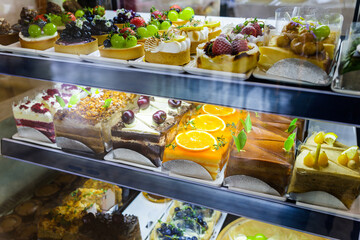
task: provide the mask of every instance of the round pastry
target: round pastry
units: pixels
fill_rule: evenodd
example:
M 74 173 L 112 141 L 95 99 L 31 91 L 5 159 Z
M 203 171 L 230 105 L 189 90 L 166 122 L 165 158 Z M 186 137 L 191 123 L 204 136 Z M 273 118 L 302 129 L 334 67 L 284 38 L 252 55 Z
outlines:
M 58 37 L 57 29 L 55 25 L 51 23 L 47 23 L 41 20 L 37 20 L 36 24 L 32 24 L 26 27 L 22 28 L 21 32 L 19 34 L 19 38 L 21 46 L 21 47 L 39 50 L 45 50 L 50 48 L 54 46 L 54 44 Z
M 16 240 L 22 240 L 37 239 L 37 234 L 38 230 L 37 229 L 37 225 L 33 223 L 29 223 L 27 224 L 23 224 L 19 226 L 16 230 Z
M 22 219 L 18 216 L 14 214 L 10 214 L 10 215 L 5 216 L 0 219 L 0 234 L 4 236 L 5 236 L 8 234 L 9 234 L 15 230 L 21 225 L 22 221 Z
M 249 43 L 245 40 L 235 40 L 230 43 L 226 38 L 222 37 L 218 37 L 215 41 L 212 41 L 205 44 L 200 45 L 197 50 L 197 67 L 210 70 L 223 71 L 237 73 L 245 73 L 252 69 L 256 68 L 259 55 L 259 50 L 256 44 Z
M 183 65 L 187 64 L 190 60 L 190 39 L 183 36 L 171 36 L 167 37 L 156 38 L 154 37 L 147 39 L 144 46 L 145 50 L 145 61 L 147 62 L 164 64 L 173 65 Z
M 35 194 L 35 196 L 39 198 L 43 198 L 47 199 L 52 197 L 60 191 L 60 189 L 58 185 L 51 183 L 53 184 L 50 184 L 44 185 L 36 189 Z
M 34 215 L 39 208 L 42 204 L 43 203 L 39 200 L 34 199 L 30 199 L 18 205 L 15 209 L 15 213 L 19 215 L 25 221 L 31 220 Z

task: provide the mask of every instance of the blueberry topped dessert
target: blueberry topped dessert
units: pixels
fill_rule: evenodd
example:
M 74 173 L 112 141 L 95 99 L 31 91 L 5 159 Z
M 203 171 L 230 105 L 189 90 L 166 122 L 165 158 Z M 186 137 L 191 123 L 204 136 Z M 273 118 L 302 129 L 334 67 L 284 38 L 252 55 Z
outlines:
M 140 17 L 140 15 L 132 10 L 128 10 L 123 8 L 116 11 L 117 15 L 113 19 L 116 25 L 117 23 L 119 28 L 123 27 L 126 23 L 130 23 L 131 20 L 136 17 Z
M 91 23 L 86 20 L 77 19 L 76 21 L 73 21 L 67 24 L 66 27 L 61 34 L 59 39 L 55 42 L 55 51 L 58 52 L 74 54 L 88 54 L 93 52 L 98 49 L 98 40 L 91 37 Z

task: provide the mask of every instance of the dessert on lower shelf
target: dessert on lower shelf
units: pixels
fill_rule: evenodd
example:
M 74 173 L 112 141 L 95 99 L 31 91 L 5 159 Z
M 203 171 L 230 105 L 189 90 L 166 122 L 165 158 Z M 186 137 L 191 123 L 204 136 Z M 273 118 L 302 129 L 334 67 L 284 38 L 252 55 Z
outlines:
M 184 65 L 190 62 L 190 47 L 191 43 L 190 39 L 184 36 L 178 35 L 174 35 L 176 34 L 169 32 L 171 33 L 165 33 L 158 37 L 154 37 L 148 38 L 145 42 L 144 46 L 145 52 L 145 62 L 173 65 Z
M 256 44 L 250 43 L 245 39 L 231 39 L 229 35 L 219 35 L 216 39 L 203 44 L 199 45 L 197 49 L 197 67 L 200 68 L 211 70 L 230 72 L 237 73 L 246 73 L 256 67 L 259 55 L 259 50 Z
M 182 35 L 190 39 L 191 42 L 190 51 L 191 54 L 196 54 L 196 50 L 199 45 L 208 41 L 209 32 L 208 28 L 204 26 L 204 23 L 199 20 L 193 20 L 181 26 L 177 27 L 180 31 L 180 35 Z
M 222 230 L 218 236 L 216 240 L 290 240 L 325 240 L 325 238 L 320 237 L 292 230 L 262 222 L 244 218 L 239 218 L 229 224 L 224 228 Z
M 9 214 L 11 215 L 7 215 L 0 218 L 0 237 L 5 237 L 5 238 L 13 236 L 13 233 L 14 235 L 16 229 L 21 225 L 22 221 L 21 217 L 15 214 Z
M 17 30 L 13 28 L 12 27 L 8 21 L 4 18 L 0 18 L 0 45 L 9 45 L 18 41 L 19 37 Z
M 112 148 L 111 139 L 111 127 L 117 123 L 121 117 L 123 110 L 130 109 L 136 104 L 137 97 L 135 94 L 131 94 L 106 90 L 96 90 L 97 93 L 95 93 L 82 99 L 79 103 L 71 108 L 68 108 L 57 111 L 54 117 L 54 121 L 57 138 L 61 137 L 62 141 L 59 145 L 60 147 L 74 150 L 89 151 L 98 154 L 102 154 L 108 151 Z M 87 146 L 80 149 L 74 145 L 73 140 L 76 141 L 77 146 Z
M 55 52 L 65 53 L 78 55 L 83 54 L 89 54 L 93 52 L 98 50 L 98 40 L 91 37 L 91 24 L 86 20 L 82 20 L 78 19 L 75 21 L 73 21 L 67 24 L 65 29 L 62 32 L 59 39 L 55 42 L 54 46 Z
M 150 160 L 155 166 L 160 167 L 165 147 L 173 141 L 177 133 L 180 122 L 184 122 L 190 109 L 191 105 L 182 101 L 157 97 L 151 98 L 142 95 L 137 102 L 139 107 L 139 111 L 125 111 L 121 120 L 113 127 L 111 131 L 113 146 L 114 149 L 123 148 L 129 149 L 138 152 Z M 118 157 L 114 152 L 114 158 L 121 158 L 121 153 Z
M 179 167 L 174 166 L 176 160 L 186 160 L 190 162 L 188 164 L 195 163 L 204 168 L 205 172 L 211 176 L 212 180 L 215 180 L 227 161 L 230 147 L 232 142 L 231 130 L 232 126 L 237 126 L 239 121 L 240 113 L 235 109 L 205 104 L 194 115 L 189 121 L 182 125 L 180 125 L 180 130 L 174 141 L 167 145 L 164 154 L 163 161 L 163 165 L 166 164 L 165 168 L 178 173 L 177 169 L 182 172 L 181 175 L 195 174 L 187 171 L 178 169 Z M 199 178 L 205 178 L 199 176 Z
M 312 134 L 302 146 L 296 160 L 293 171 L 289 188 L 287 193 L 303 193 L 317 191 L 325 192 L 335 197 L 339 200 L 349 209 L 354 201 L 359 195 L 360 191 L 359 156 L 359 151 L 357 146 L 349 147 L 337 141 L 337 136 L 333 133 L 328 133 L 320 132 Z M 326 202 L 322 205 L 326 206 Z
M 191 204 L 175 201 L 168 213 L 166 221 L 164 222 L 159 221 L 155 226 L 150 235 L 150 240 L 164 240 L 169 238 L 172 239 L 185 240 L 189 239 L 194 240 L 209 240 L 213 233 L 214 228 L 218 221 L 221 215 L 221 212 L 211 209 L 209 209 Z

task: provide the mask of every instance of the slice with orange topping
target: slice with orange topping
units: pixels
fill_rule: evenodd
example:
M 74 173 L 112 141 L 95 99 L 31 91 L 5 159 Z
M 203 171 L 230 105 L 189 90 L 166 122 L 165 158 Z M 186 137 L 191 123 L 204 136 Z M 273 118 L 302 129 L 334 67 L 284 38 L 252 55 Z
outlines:
M 202 106 L 202 110 L 206 113 L 208 114 L 212 114 L 217 116 L 222 117 L 228 116 L 234 113 L 235 113 L 235 109 L 233 108 L 224 107 L 220 106 L 206 104 Z
M 201 131 L 195 130 L 193 131 L 192 131 L 181 133 L 177 135 L 175 140 L 177 145 L 184 149 L 192 151 L 202 151 L 207 149 L 216 144 L 217 142 L 214 136 L 204 131 Z
M 200 130 L 208 132 L 223 131 L 225 130 L 226 126 L 225 122 L 220 118 L 214 115 L 208 114 L 198 115 L 194 120 L 194 124 L 197 130 Z

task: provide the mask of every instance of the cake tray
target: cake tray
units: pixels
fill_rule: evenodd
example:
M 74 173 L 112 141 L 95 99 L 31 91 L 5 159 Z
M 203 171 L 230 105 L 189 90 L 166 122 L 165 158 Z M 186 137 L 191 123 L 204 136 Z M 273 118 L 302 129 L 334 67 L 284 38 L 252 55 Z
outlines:
M 56 149 L 60 149 L 62 148 L 58 147 L 56 143 L 45 142 L 32 139 L 21 137 L 20 137 L 18 133 L 17 133 L 12 136 L 13 140 L 14 139 L 23 141 L 32 143 L 43 146 L 52 148 Z
M 39 55 L 39 51 L 34 49 L 24 48 L 22 48 L 20 43 L 19 41 L 12 44 L 6 46 L 0 45 L 0 52 L 10 52 L 14 54 L 19 54 L 28 55 L 37 56 Z
M 81 61 L 81 59 L 79 55 L 63 53 L 55 52 L 55 51 L 54 47 L 51 48 L 44 51 L 38 51 L 40 56 L 46 57 L 54 59 L 67 60 L 71 59 L 72 60 Z
M 80 55 L 80 58 L 83 60 L 94 63 L 99 64 L 106 65 L 119 66 L 124 67 L 122 66 L 127 66 L 129 65 L 127 60 L 116 59 L 110 58 L 101 57 L 100 52 L 99 50 L 96 51 L 88 55 Z
M 183 73 L 184 71 L 184 70 L 183 66 L 179 66 L 162 64 L 145 62 L 145 57 L 142 57 L 135 60 L 129 60 L 129 65 L 134 67 L 143 69 L 148 70 L 154 70 L 170 72 L 179 73 Z
M 105 155 L 104 160 L 113 162 L 132 166 L 149 170 L 159 172 L 161 172 L 161 167 L 157 167 L 153 164 L 151 164 L 152 162 L 144 156 L 143 155 L 132 150 L 123 148 L 124 149 L 115 149 L 111 151 L 107 154 Z M 124 155 L 124 159 L 120 159 L 114 158 L 114 151 L 123 151 Z
M 209 173 L 205 168 L 198 164 L 194 162 L 187 160 L 182 160 L 173 160 L 163 163 L 162 164 L 161 171 L 169 175 L 170 176 L 186 180 L 214 186 L 220 187 L 224 181 L 225 171 L 227 164 L 225 164 L 215 180 L 212 179 Z M 188 174 L 195 174 L 191 176 Z
M 228 78 L 234 79 L 237 80 L 244 80 L 248 79 L 251 75 L 253 71 L 254 70 L 251 70 L 245 74 L 228 72 L 222 71 L 211 70 L 198 68 L 196 65 L 196 58 L 195 60 L 191 60 L 184 68 L 185 71 L 191 74 L 198 75 L 213 77 Z

